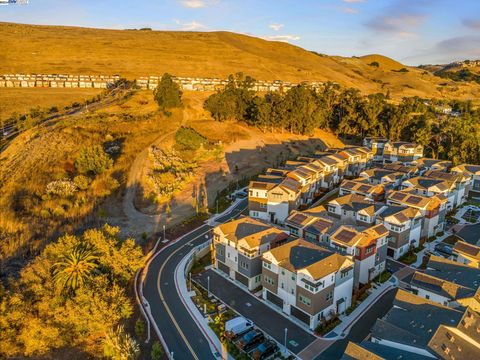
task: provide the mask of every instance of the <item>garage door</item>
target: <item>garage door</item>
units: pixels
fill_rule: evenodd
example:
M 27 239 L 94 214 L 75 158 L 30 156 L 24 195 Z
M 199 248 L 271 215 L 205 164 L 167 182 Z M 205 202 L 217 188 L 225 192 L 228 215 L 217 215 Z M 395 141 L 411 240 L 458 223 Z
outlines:
M 228 275 L 229 275 L 229 267 L 226 265 L 217 260 L 218 268 L 220 270 Z
M 235 274 L 235 279 L 244 285 L 248 287 L 249 285 L 249 283 L 248 278 L 241 274 L 237 272 Z
M 274 304 L 275 305 L 283 309 L 283 300 L 279 297 L 267 290 L 266 292 L 267 294 L 267 300 Z
M 310 324 L 310 316 L 306 314 L 305 313 L 294 306 L 292 304 L 291 309 L 291 315 L 298 319 L 309 326 Z

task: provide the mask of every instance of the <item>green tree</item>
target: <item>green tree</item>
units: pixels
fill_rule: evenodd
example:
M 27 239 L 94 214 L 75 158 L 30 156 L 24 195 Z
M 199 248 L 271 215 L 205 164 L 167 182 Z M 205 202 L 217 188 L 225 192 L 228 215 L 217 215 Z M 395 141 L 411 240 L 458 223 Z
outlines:
M 86 147 L 80 150 L 80 152 L 75 161 L 75 166 L 77 170 L 81 173 L 86 174 L 92 174 L 96 175 L 102 173 L 108 169 L 113 165 L 113 161 L 110 157 L 104 150 L 101 146 L 95 145 L 90 147 Z
M 181 107 L 183 105 L 182 100 L 182 92 L 180 89 L 178 84 L 174 82 L 172 76 L 167 73 L 165 73 L 162 77 L 160 82 L 154 92 L 154 97 L 159 106 L 161 110 L 166 110 L 168 109 Z
M 89 279 L 90 281 L 94 271 L 97 267 L 98 257 L 94 252 L 81 245 L 78 245 L 62 257 L 59 261 L 54 264 L 53 269 L 54 281 L 62 288 L 69 290 L 75 290 L 85 284 Z
M 135 333 L 138 338 L 140 338 L 144 335 L 145 331 L 145 325 L 144 321 L 140 318 L 138 318 L 135 324 Z

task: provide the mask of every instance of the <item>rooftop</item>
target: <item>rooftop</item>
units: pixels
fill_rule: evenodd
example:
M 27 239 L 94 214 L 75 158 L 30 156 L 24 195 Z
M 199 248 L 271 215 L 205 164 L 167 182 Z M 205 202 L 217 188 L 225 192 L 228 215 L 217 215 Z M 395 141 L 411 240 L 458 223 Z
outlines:
M 455 235 L 460 238 L 464 241 L 470 244 L 480 246 L 480 223 L 476 223 L 478 224 L 469 224 L 462 227 Z
M 445 258 L 432 255 L 427 265 L 425 272 L 427 274 L 455 284 L 461 285 L 461 286 L 476 290 L 480 285 L 480 269 L 475 268 L 450 260 L 445 259 Z
M 362 341 L 359 345 L 350 341 L 341 360 L 349 360 L 353 359 L 358 360 L 388 360 L 392 359 L 399 360 L 432 360 L 432 358 L 389 346 L 367 341 Z
M 272 228 L 272 226 L 250 217 L 240 217 L 239 219 L 233 220 L 223 224 L 217 226 L 227 238 L 231 241 L 237 242 L 239 240 L 248 236 L 268 230 Z

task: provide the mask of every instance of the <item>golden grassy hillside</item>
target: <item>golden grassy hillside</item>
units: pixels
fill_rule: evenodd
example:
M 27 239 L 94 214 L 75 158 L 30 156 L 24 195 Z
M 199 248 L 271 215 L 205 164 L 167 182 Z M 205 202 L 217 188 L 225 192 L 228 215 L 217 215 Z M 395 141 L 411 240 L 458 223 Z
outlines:
M 458 84 L 451 82 L 445 86 L 445 81 L 416 68 L 409 68 L 409 72 L 403 73 L 392 71 L 405 66 L 385 57 L 374 55 L 358 58 L 345 58 L 320 55 L 286 43 L 268 41 L 253 37 L 227 32 L 184 32 L 162 31 L 108 30 L 73 27 L 40 26 L 0 23 L 0 73 L 27 73 L 118 74 L 130 78 L 167 72 L 180 76 L 219 77 L 224 78 L 230 74 L 241 71 L 258 79 L 267 80 L 278 79 L 295 82 L 307 80 L 315 81 L 335 81 L 342 85 L 355 87 L 366 93 L 390 90 L 392 96 L 398 98 L 409 96 L 473 98 L 480 96 L 479 86 L 470 84 Z M 380 59 L 378 69 L 369 65 L 373 59 Z
M 82 89 L 76 88 L 72 89 L 58 88 L 0 88 L 0 120 L 8 118 L 12 113 L 16 112 L 20 114 L 28 113 L 31 108 L 38 107 L 45 109 L 55 106 L 60 109 L 66 106 L 70 105 L 74 102 L 82 102 L 100 93 L 101 89 Z

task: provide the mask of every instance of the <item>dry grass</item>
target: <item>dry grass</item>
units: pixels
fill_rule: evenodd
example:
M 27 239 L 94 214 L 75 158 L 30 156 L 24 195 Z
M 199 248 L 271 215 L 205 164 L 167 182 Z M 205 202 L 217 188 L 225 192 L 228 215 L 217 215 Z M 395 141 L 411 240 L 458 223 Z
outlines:
M 77 226 L 87 216 L 94 215 L 100 199 L 109 194 L 110 182 L 113 177 L 121 184 L 125 183 L 126 175 L 135 156 L 161 134 L 172 131 L 182 119 L 181 112 L 176 112 L 168 118 L 158 113 L 147 103 L 142 111 L 128 105 L 144 100 L 145 94 L 140 92 L 121 104 L 86 114 L 69 116 L 51 125 L 45 124 L 26 131 L 17 137 L 0 156 L 0 228 L 9 235 L 0 232 L 0 259 L 15 255 L 22 243 L 30 243 L 33 237 L 37 237 L 43 241 L 29 245 L 33 251 L 57 231 L 67 231 Z M 108 172 L 97 177 L 85 194 L 85 200 L 81 202 L 58 199 L 44 199 L 46 185 L 53 180 L 74 176 L 73 161 L 82 147 L 95 144 L 101 145 L 113 140 L 120 142 L 122 149 L 113 167 Z M 12 244 L 1 243 L 7 239 L 18 240 Z M 62 215 L 54 215 L 55 211 L 60 211 Z M 115 106 L 120 111 L 114 112 Z
M 60 109 L 75 102 L 82 102 L 100 93 L 101 89 L 79 89 L 45 88 L 0 88 L 0 120 L 8 118 L 15 112 L 21 114 L 28 113 L 31 108 L 38 107 L 45 109 L 56 106 Z
M 241 71 L 258 79 L 268 80 L 279 79 L 296 82 L 305 80 L 334 81 L 346 86 L 356 87 L 365 93 L 390 91 L 392 96 L 398 99 L 404 96 L 478 98 L 480 86 L 472 84 L 458 84 L 451 82 L 447 85 L 441 85 L 445 80 L 411 67 L 409 73 L 397 73 L 390 70 L 399 66 L 397 62 L 379 55 L 374 55 L 361 58 L 349 58 L 321 56 L 286 43 L 268 41 L 253 37 L 227 32 L 186 32 L 107 30 L 69 27 L 21 25 L 0 22 L 0 73 L 61 73 L 82 74 L 117 73 L 130 78 L 167 72 L 180 76 L 219 77 L 224 78 L 229 74 Z M 374 59 L 382 65 L 378 69 L 368 65 Z

